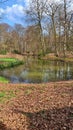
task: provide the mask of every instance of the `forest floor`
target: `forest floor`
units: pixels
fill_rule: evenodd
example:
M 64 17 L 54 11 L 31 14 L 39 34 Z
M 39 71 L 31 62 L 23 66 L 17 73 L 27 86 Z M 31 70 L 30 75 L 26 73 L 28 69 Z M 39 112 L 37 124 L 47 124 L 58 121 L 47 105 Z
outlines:
M 59 82 L 39 84 L 8 84 L 0 83 L 0 130 L 73 130 L 73 81 L 61 81 Z

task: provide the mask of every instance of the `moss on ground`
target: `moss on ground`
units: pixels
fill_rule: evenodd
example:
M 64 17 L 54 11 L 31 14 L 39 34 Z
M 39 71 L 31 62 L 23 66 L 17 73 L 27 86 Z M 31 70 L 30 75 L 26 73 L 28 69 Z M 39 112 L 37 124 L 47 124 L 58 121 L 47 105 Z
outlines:
M 5 78 L 0 76 L 0 82 L 7 83 L 9 82 L 9 80 Z

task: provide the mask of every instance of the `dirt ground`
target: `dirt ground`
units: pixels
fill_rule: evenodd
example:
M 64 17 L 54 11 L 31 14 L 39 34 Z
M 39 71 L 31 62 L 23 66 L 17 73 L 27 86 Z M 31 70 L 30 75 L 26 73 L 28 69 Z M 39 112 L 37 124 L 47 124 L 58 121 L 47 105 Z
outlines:
M 8 100 L 4 103 L 0 103 L 0 130 L 73 130 L 73 81 L 62 81 L 64 82 L 60 82 L 41 84 L 0 84 L 0 92 L 5 91 L 10 91 L 12 90 L 15 94 L 15 96 Z
M 59 57 L 56 57 L 54 53 L 50 53 L 45 55 L 43 58 L 44 59 L 48 60 L 46 59 L 57 60 L 69 62 L 73 62 L 73 53 L 67 52 L 66 55 L 65 59 L 62 53 L 61 53 Z
M 22 55 L 9 53 L 5 55 L 2 55 L 1 53 L 0 58 L 16 58 L 20 60 L 23 60 L 24 58 Z

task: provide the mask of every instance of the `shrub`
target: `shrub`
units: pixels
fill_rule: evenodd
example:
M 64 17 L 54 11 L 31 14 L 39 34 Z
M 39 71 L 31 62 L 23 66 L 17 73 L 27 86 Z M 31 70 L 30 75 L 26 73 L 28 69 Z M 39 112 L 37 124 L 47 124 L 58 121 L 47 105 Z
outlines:
M 0 50 L 0 54 L 1 54 L 5 55 L 7 52 L 7 50 Z
M 13 53 L 18 54 L 22 54 L 17 50 L 13 50 Z

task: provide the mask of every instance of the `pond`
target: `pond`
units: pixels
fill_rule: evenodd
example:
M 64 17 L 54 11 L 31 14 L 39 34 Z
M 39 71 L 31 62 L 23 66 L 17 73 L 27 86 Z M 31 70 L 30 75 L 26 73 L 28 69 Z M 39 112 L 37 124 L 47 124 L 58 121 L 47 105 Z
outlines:
M 36 58 L 26 58 L 26 61 L 25 59 L 24 64 L 17 67 L 6 69 L 5 69 L 1 71 L 0 70 L 0 75 L 4 77 L 9 79 L 11 83 L 39 83 L 55 81 L 68 80 L 72 80 L 73 78 L 73 63 L 68 63 L 60 61 L 54 61 L 40 60 Z

